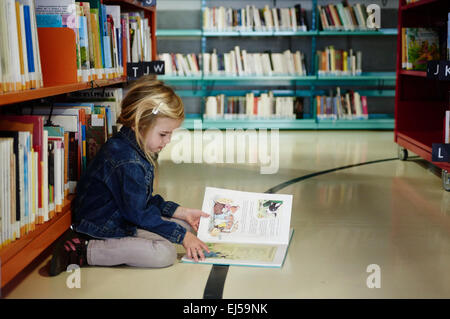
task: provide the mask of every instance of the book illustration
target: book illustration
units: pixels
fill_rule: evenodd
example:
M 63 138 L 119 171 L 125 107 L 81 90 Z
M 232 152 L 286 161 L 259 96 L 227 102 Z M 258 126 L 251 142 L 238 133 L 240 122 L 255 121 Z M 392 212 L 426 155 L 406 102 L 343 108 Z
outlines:
M 217 196 L 214 200 L 213 212 L 210 225 L 209 231 L 212 236 L 218 236 L 222 233 L 228 233 L 235 232 L 238 228 L 238 213 L 240 206 L 231 199 Z
M 246 192 L 212 187 L 206 187 L 202 208 L 203 211 L 209 213 L 210 217 L 202 217 L 197 232 L 197 237 L 209 246 L 210 253 L 204 252 L 205 260 L 199 260 L 198 263 L 206 263 L 249 266 L 266 267 L 282 267 L 293 231 L 290 227 L 290 220 L 292 208 L 292 195 L 259 193 Z M 186 256 L 182 258 L 182 262 L 193 262 Z
M 283 201 L 279 200 L 259 200 L 258 203 L 258 210 L 257 217 L 260 218 L 277 218 L 278 213 L 280 212 L 279 208 L 283 203 Z
M 427 62 L 433 60 L 439 60 L 439 38 L 437 33 L 433 29 L 419 28 L 408 28 L 406 32 L 407 50 L 407 56 L 409 67 L 409 69 L 418 70 L 427 70 Z
M 211 253 L 205 253 L 205 258 L 213 258 L 233 260 L 249 260 L 261 262 L 273 262 L 277 249 L 277 247 L 275 246 L 252 244 L 244 244 L 222 243 L 206 243 Z

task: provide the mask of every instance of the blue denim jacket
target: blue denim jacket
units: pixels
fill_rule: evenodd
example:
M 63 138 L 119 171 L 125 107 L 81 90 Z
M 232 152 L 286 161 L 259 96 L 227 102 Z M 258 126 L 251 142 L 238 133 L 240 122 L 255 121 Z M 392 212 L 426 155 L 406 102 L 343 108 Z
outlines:
M 153 195 L 153 189 L 154 167 L 147 159 L 137 143 L 134 132 L 131 128 L 122 127 L 120 131 L 113 136 L 103 145 L 82 176 L 77 185 L 76 194 L 72 207 L 74 228 L 78 232 L 97 238 L 118 238 L 136 235 L 137 228 L 141 228 L 158 234 L 172 242 L 181 244 L 186 232 L 185 228 L 174 222 L 163 220 L 161 216 L 171 217 L 179 205 L 170 201 L 166 201 L 159 195 Z

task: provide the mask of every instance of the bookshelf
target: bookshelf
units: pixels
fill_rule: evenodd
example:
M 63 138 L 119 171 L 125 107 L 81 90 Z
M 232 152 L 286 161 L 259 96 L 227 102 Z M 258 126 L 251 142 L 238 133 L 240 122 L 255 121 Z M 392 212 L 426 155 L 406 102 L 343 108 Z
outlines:
M 398 146 L 399 159 L 404 160 L 408 158 L 408 151 L 412 152 L 442 169 L 442 183 L 445 190 L 450 191 L 450 163 L 432 162 L 432 143 L 442 143 L 444 139 L 444 122 L 445 110 L 449 109 L 449 96 L 450 82 L 428 79 L 425 71 L 402 70 L 401 52 L 402 46 L 401 36 L 397 38 L 397 64 L 396 68 L 397 76 L 395 107 L 395 121 L 394 138 Z M 447 14 L 450 10 L 450 2 L 446 0 L 424 0 L 407 5 L 405 0 L 401 0 L 399 4 L 399 12 L 398 33 L 405 27 L 430 27 L 438 24 L 447 25 Z
M 94 88 L 105 87 L 127 83 L 127 78 L 123 76 L 109 79 L 99 79 L 86 82 L 77 82 L 77 69 L 75 57 L 75 33 L 69 28 L 38 28 L 38 38 L 40 49 L 43 78 L 43 87 L 29 90 L 0 93 L 0 106 L 13 106 L 18 103 L 56 96 L 62 94 Z M 0 247 L 1 277 L 0 287 L 4 287 L 9 283 L 42 253 L 56 241 L 71 225 L 71 205 L 74 195 L 69 195 L 64 200 L 62 211 L 45 223 L 36 225 L 34 230 L 1 248 Z M 101 0 L 104 5 L 120 5 L 123 11 L 139 11 L 144 10 L 144 16 L 149 18 L 149 22 L 151 29 L 152 49 L 152 60 L 156 59 L 157 54 L 156 39 L 156 7 L 144 7 L 137 0 Z
M 178 76 L 158 76 L 158 78 L 174 86 L 179 95 L 187 97 L 204 97 L 213 95 L 217 87 L 226 88 L 223 92 L 226 96 L 245 96 L 244 92 L 236 94 L 242 87 L 253 87 L 246 92 L 261 92 L 274 91 L 282 88 L 291 92 L 293 96 L 303 96 L 307 102 L 310 112 L 304 119 L 290 120 L 281 123 L 277 120 L 272 122 L 272 128 L 289 129 L 367 129 L 394 130 L 394 110 L 392 101 L 392 109 L 381 119 L 375 116 L 369 120 L 337 120 L 324 122 L 317 119 L 314 97 L 322 93 L 326 88 L 339 86 L 358 91 L 359 87 L 372 97 L 393 98 L 396 74 L 393 61 L 391 71 L 379 71 L 365 72 L 358 76 L 319 76 L 315 57 L 318 49 L 323 49 L 317 45 L 330 40 L 341 39 L 344 46 L 356 39 L 375 39 L 379 38 L 391 41 L 393 47 L 398 33 L 397 29 L 388 27 L 373 31 L 369 30 L 349 31 L 325 31 L 319 30 L 319 21 L 317 9 L 318 0 L 299 1 L 303 7 L 309 3 L 310 16 L 308 17 L 309 31 L 235 31 L 217 32 L 207 31 L 191 23 L 185 29 L 175 28 L 167 23 L 158 29 L 157 34 L 160 44 L 164 46 L 164 41 L 198 42 L 199 46 L 197 53 L 206 53 L 209 42 L 220 43 L 231 43 L 235 41 L 242 43 L 258 40 L 265 43 L 277 43 L 278 39 L 284 39 L 291 43 L 300 42 L 305 43 L 308 48 L 304 53 L 308 58 L 306 64 L 308 74 L 304 76 L 218 76 L 214 75 Z M 210 120 L 203 119 L 204 103 L 203 100 L 200 112 L 194 114 L 183 123 L 185 128 L 192 129 L 192 118 L 202 122 L 203 127 L 212 127 L 221 129 L 232 128 L 242 128 L 247 121 L 247 127 L 270 127 L 270 121 L 253 119 L 245 121 Z M 201 12 L 207 7 L 227 5 L 224 1 L 198 0 Z M 266 2 L 270 5 L 280 7 L 293 6 L 296 2 L 279 4 Z M 255 0 L 248 4 L 258 4 Z M 337 3 L 337 1 L 331 0 L 328 3 Z M 243 2 L 240 7 L 244 7 L 247 3 Z M 238 8 L 239 4 L 229 5 Z M 198 18 L 202 21 L 202 13 Z M 245 49 L 251 50 L 251 46 Z

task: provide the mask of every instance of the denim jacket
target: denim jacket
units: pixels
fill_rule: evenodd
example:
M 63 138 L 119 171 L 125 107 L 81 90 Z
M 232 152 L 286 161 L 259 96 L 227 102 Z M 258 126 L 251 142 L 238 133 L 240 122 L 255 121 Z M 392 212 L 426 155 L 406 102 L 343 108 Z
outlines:
M 153 189 L 154 167 L 146 158 L 144 153 L 137 143 L 134 132 L 131 128 L 124 127 L 103 145 L 82 176 L 77 185 L 76 194 L 72 207 L 73 215 L 73 226 L 76 231 L 97 238 L 118 238 L 136 235 L 137 228 L 141 228 L 158 234 L 172 242 L 181 244 L 186 232 L 185 228 L 174 222 L 163 220 L 161 216 L 171 217 L 179 205 L 170 201 L 166 201 L 159 195 L 153 195 Z

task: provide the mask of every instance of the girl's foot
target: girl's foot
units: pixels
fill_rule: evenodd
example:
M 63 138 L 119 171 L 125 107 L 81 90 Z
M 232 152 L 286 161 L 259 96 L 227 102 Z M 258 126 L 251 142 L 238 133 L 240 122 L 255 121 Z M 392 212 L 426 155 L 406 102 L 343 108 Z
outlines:
M 66 271 L 69 265 L 74 264 L 82 267 L 87 265 L 87 241 L 78 234 L 69 228 L 58 241 L 54 250 L 52 260 L 51 258 L 49 276 L 55 276 L 59 274 L 64 271 Z

